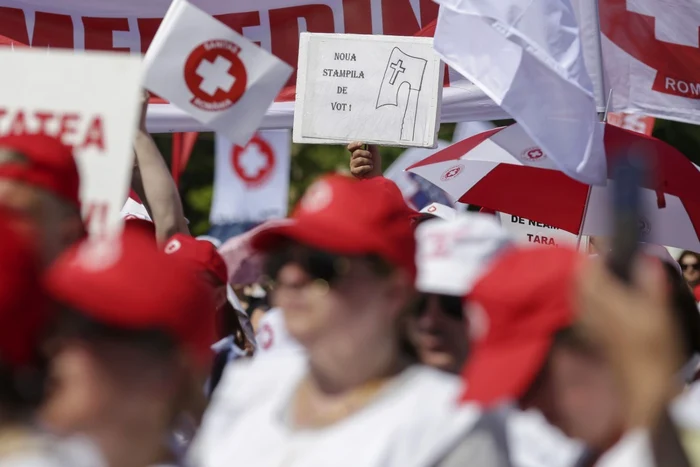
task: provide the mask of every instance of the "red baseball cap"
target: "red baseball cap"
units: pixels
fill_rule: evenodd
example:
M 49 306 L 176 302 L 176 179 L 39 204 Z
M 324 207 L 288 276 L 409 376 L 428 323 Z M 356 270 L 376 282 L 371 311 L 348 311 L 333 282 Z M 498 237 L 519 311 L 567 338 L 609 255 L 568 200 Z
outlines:
M 476 401 L 487 407 L 504 401 L 517 399 L 525 394 L 545 364 L 556 333 L 572 324 L 575 318 L 574 297 L 574 283 L 578 268 L 584 257 L 568 248 L 532 247 L 528 248 L 515 248 L 495 260 L 489 270 L 476 284 L 467 298 L 467 308 L 473 341 L 471 354 L 461 374 L 467 385 L 461 401 Z
M 19 367 L 31 364 L 38 348 L 43 331 L 53 315 L 48 304 L 48 300 L 41 285 L 41 267 L 37 252 L 32 242 L 21 233 L 21 227 L 16 224 L 22 220 L 3 210 L 0 214 L 0 285 L 0 362 L 13 367 Z
M 205 240 L 199 240 L 187 235 L 178 233 L 174 235 L 169 239 L 164 248 L 164 253 L 183 260 L 198 271 L 210 272 L 212 274 L 224 284 L 228 284 L 228 273 L 226 264 L 214 245 L 210 242 Z
M 72 248 L 57 260 L 46 273 L 45 280 L 49 293 L 57 302 L 67 306 L 103 324 L 129 330 L 158 329 L 169 335 L 201 363 L 206 363 L 210 354 L 209 347 L 213 341 L 215 307 L 209 290 L 182 262 L 159 251 L 149 234 L 137 229 L 123 231 L 122 236 L 115 239 L 89 239 Z
M 332 175 L 323 177 L 310 186 L 296 207 L 290 219 L 271 223 L 268 228 L 261 228 L 251 239 L 252 247 L 263 252 L 275 248 L 283 239 L 290 239 L 319 249 L 338 254 L 353 255 L 374 254 L 409 273 L 413 279 L 416 273 L 415 258 L 416 244 L 411 220 L 417 214 L 406 204 L 398 187 L 390 180 L 380 177 L 360 181 L 346 176 Z
M 0 137 L 0 149 L 6 149 L 20 154 L 27 158 L 27 162 L 9 162 L 0 164 L 0 178 L 7 178 L 27 183 L 46 190 L 79 207 L 80 203 L 79 197 L 80 177 L 72 149 L 57 138 L 42 134 L 26 134 Z

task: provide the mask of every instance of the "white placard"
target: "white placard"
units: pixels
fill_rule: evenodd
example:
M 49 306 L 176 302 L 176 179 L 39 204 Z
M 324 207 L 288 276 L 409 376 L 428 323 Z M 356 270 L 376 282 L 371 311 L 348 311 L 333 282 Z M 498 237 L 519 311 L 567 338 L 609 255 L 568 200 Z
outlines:
M 168 100 L 205 125 L 223 135 L 236 144 L 246 145 L 262 121 L 266 111 L 288 79 L 293 70 L 288 64 L 251 42 L 218 20 L 184 0 L 174 0 L 155 36 L 144 59 L 146 66 L 145 86 L 151 91 Z
M 256 133 L 247 145 L 238 146 L 217 134 L 216 141 L 216 155 L 214 189 L 210 218 L 211 224 L 220 224 L 238 222 L 260 222 L 270 219 L 286 217 L 288 206 L 291 157 L 291 136 L 289 130 L 269 130 Z
M 509 232 L 518 243 L 532 245 L 546 245 L 556 247 L 566 245 L 577 247 L 578 236 L 561 229 L 521 217 L 503 213 L 499 214 L 502 226 Z
M 443 66 L 432 47 L 433 38 L 339 34 L 321 34 L 301 33 L 300 42 L 293 137 L 295 143 L 336 144 L 357 141 L 385 145 L 434 148 L 437 144 L 438 112 L 441 105 Z
M 102 234 L 120 229 L 123 221 L 120 212 L 128 193 L 133 164 L 133 139 L 140 111 L 141 93 L 141 57 L 117 53 L 64 51 L 55 48 L 50 51 L 26 48 L 16 49 L 0 48 L 0 61 L 3 71 L 0 77 L 0 135 L 27 132 L 40 132 L 61 138 L 64 143 L 73 147 L 81 177 L 80 195 L 84 218 L 89 219 L 87 228 L 91 234 Z

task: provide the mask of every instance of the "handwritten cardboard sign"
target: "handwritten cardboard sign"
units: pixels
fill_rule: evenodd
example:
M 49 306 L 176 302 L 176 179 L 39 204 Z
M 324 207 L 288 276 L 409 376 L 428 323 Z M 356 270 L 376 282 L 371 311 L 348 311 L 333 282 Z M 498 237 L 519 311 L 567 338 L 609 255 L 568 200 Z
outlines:
M 321 34 L 301 33 L 293 137 L 295 143 L 329 144 L 356 141 L 386 145 L 435 148 L 437 142 L 438 112 L 441 104 L 443 66 L 432 47 L 433 38 L 336 34 Z
M 125 54 L 52 50 L 48 53 L 44 50 L 26 48 L 0 49 L 0 62 L 4 66 L 0 79 L 0 135 L 31 133 L 43 133 L 60 137 L 64 143 L 73 147 L 81 178 L 80 197 L 84 216 L 91 234 L 102 234 L 120 229 L 122 222 L 121 209 L 127 196 L 133 165 L 133 138 L 139 116 L 141 97 L 140 84 L 142 67 L 140 57 Z

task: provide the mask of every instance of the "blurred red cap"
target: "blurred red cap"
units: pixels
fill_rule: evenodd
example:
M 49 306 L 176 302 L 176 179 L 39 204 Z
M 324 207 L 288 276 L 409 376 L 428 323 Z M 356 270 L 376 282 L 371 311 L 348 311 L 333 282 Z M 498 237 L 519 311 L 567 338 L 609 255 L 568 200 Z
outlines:
M 196 270 L 211 273 L 224 284 L 228 284 L 228 274 L 226 264 L 214 245 L 210 242 L 205 240 L 199 240 L 187 235 L 178 233 L 174 235 L 169 239 L 164 248 L 165 253 L 172 256 L 185 261 Z
M 414 231 L 411 220 L 416 214 L 406 203 L 398 187 L 384 176 L 361 181 L 341 175 L 330 175 L 320 179 L 310 186 L 296 207 L 288 222 L 275 222 L 257 232 L 251 240 L 251 245 L 258 250 L 266 251 L 274 248 L 285 238 L 336 254 L 353 255 L 374 254 L 409 273 L 413 279 L 416 273 Z
M 473 337 L 472 352 L 462 374 L 466 382 L 466 387 L 462 401 L 476 401 L 487 407 L 506 400 L 516 400 L 526 392 L 544 366 L 556 333 L 572 324 L 575 316 L 573 299 L 575 275 L 582 258 L 576 251 L 564 248 L 534 247 L 512 250 L 503 254 L 477 283 L 467 298 L 469 323 Z
M 159 251 L 149 235 L 138 229 L 126 229 L 120 237 L 114 239 L 88 240 L 72 248 L 55 262 L 46 275 L 45 281 L 50 295 L 57 301 L 103 324 L 129 330 L 157 329 L 169 335 L 201 363 L 206 363 L 210 354 L 209 347 L 213 341 L 215 308 L 211 293 L 192 271 L 179 261 Z
M 80 203 L 79 197 L 80 179 L 76 162 L 71 148 L 56 138 L 42 134 L 0 136 L 0 148 L 7 149 L 20 154 L 27 158 L 27 162 L 9 162 L 0 164 L 0 177 L 20 181 L 46 190 L 79 207 Z
M 31 364 L 40 343 L 41 336 L 53 314 L 41 284 L 41 268 L 38 254 L 29 238 L 20 233 L 23 228 L 17 224 L 23 222 L 4 210 L 0 214 L 0 285 L 0 357 L 0 361 L 11 367 L 19 367 Z

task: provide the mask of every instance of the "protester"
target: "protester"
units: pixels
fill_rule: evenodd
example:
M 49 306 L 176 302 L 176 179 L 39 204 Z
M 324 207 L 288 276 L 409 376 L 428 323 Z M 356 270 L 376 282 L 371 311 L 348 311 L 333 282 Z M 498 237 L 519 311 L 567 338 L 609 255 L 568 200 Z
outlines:
M 0 210 L 0 311 L 0 465 L 9 467 L 42 466 L 98 467 L 104 465 L 98 451 L 88 441 L 76 438 L 60 440 L 40 429 L 36 423 L 36 412 L 46 397 L 47 360 L 41 351 L 46 332 L 54 319 L 54 310 L 51 306 L 41 284 L 41 261 L 33 243 L 28 239 L 26 220 L 4 210 Z
M 27 134 L 0 137 L 0 205 L 22 213 L 34 222 L 39 236 L 40 253 L 44 265 L 48 265 L 65 249 L 81 238 L 85 232 L 80 215 L 80 204 L 79 197 L 80 179 L 76 163 L 71 148 L 61 143 L 59 139 L 41 134 Z
M 340 176 L 329 176 L 311 185 L 288 222 L 258 232 L 252 246 L 269 253 L 268 271 L 275 282 L 275 303 L 281 307 L 289 333 L 303 346 L 306 352 L 236 363 L 228 367 L 193 448 L 191 460 L 194 467 L 235 463 L 252 466 L 284 465 L 290 463 L 322 465 L 433 466 L 467 431 L 477 412 L 473 407 L 454 407 L 459 382 L 454 376 L 415 364 L 413 356 L 404 336 L 404 317 L 413 296 L 415 238 L 410 220 L 412 214 L 394 183 L 383 179 L 359 181 Z
M 122 237 L 84 242 L 72 248 L 51 267 L 45 278 L 50 295 L 63 308 L 50 342 L 52 391 L 43 412 L 45 424 L 59 433 L 82 433 L 93 439 L 101 449 L 110 466 L 139 467 L 155 464 L 177 464 L 177 458 L 166 444 L 183 411 L 191 406 L 193 384 L 211 365 L 210 345 L 214 337 L 212 318 L 214 307 L 210 291 L 180 261 L 157 250 L 151 237 L 138 230 L 126 230 Z
M 683 271 L 683 275 L 688 284 L 694 292 L 700 284 L 700 254 L 686 250 L 681 253 L 678 259 L 678 263 Z
M 511 244 L 509 236 L 492 216 L 473 213 L 464 213 L 449 221 L 438 220 L 419 225 L 416 232 L 418 247 L 416 263 L 418 268 L 416 287 L 422 293 L 416 305 L 415 314 L 409 318 L 410 337 L 417 349 L 421 362 L 439 369 L 458 374 L 466 360 L 469 342 L 467 333 L 469 324 L 463 313 L 462 298 L 495 256 Z

